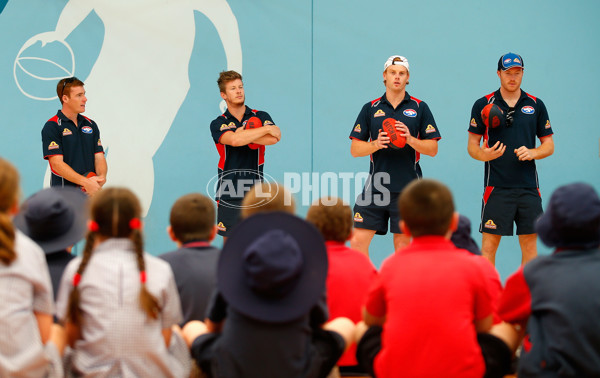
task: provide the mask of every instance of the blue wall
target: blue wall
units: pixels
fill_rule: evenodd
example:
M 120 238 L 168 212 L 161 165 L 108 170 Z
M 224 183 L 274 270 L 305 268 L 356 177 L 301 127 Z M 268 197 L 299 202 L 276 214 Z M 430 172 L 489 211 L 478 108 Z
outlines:
M 468 157 L 466 149 L 470 109 L 476 98 L 497 89 L 496 63 L 502 52 L 515 51 L 523 56 L 526 68 L 522 88 L 546 102 L 555 134 L 556 154 L 537 163 L 544 205 L 555 187 L 582 179 L 600 190 L 599 129 L 594 119 L 597 99 L 600 26 L 596 21 L 600 3 L 590 0 L 571 2 L 542 0 L 494 2 L 468 1 L 449 2 L 438 0 L 415 2 L 390 1 L 324 0 L 316 1 L 228 0 L 234 21 L 209 16 L 212 7 L 223 6 L 224 0 L 171 2 L 169 11 L 185 12 L 186 18 L 169 26 L 176 32 L 184 23 L 193 24 L 189 58 L 166 75 L 158 69 L 172 63 L 172 54 L 163 52 L 166 46 L 183 42 L 154 28 L 157 24 L 137 22 L 149 13 L 166 14 L 161 1 L 104 1 L 77 21 L 64 40 L 72 48 L 76 65 L 74 74 L 85 81 L 92 74 L 107 76 L 107 85 L 86 86 L 89 100 L 86 115 L 98 121 L 102 133 L 113 119 L 93 112 L 94 104 L 103 104 L 103 113 L 126 111 L 145 120 L 148 114 L 157 114 L 157 126 L 148 121 L 147 128 L 131 141 L 131 159 L 149 134 L 166 125 L 168 132 L 154 155 L 154 190 L 146 221 L 147 250 L 156 255 L 174 247 L 165 233 L 171 204 L 181 195 L 193 191 L 206 192 L 206 184 L 216 173 L 217 154 L 207 126 L 219 113 L 220 96 L 215 82 L 219 71 L 236 65 L 243 67 L 247 102 L 251 107 L 268 111 L 284 133 L 281 143 L 268 148 L 265 172 L 282 183 L 290 173 L 359 172 L 368 171 L 368 158 L 351 158 L 348 135 L 361 106 L 384 93 L 381 74 L 384 61 L 392 54 L 406 55 L 411 65 L 410 94 L 429 103 L 443 137 L 436 158 L 422 157 L 423 175 L 446 182 L 454 192 L 458 209 L 477 224 L 483 187 L 483 164 Z M 68 2 L 56 0 L 10 0 L 0 15 L 0 100 L 3 112 L 0 154 L 14 162 L 21 171 L 24 197 L 41 189 L 47 164 L 42 158 L 40 128 L 60 108 L 58 100 L 42 101 L 26 96 L 51 97 L 56 81 L 32 78 L 61 76 L 61 70 L 48 62 L 18 60 L 30 74 L 14 63 L 26 41 L 40 33 L 53 31 Z M 184 75 L 190 87 L 170 119 L 158 120 L 165 109 L 152 105 L 154 100 L 169 103 L 171 92 L 161 79 Z M 134 73 L 116 69 L 101 71 L 107 62 L 98 57 L 107 56 L 126 65 L 140 49 L 156 45 L 156 56 L 138 67 L 148 80 L 140 81 Z M 503 279 L 518 267 L 520 254 L 517 238 L 503 238 L 496 263 Z M 19 55 L 43 57 L 70 69 L 71 56 L 60 42 L 51 42 L 43 50 L 38 42 Z M 138 46 L 130 45 L 119 54 L 107 51 L 107 39 L 119 31 L 125 39 L 140 34 L 151 36 Z M 372 259 L 377 265 L 392 252 L 392 236 L 376 237 L 371 247 Z M 220 28 L 239 32 L 240 56 L 228 57 Z M 297 197 L 300 215 L 304 215 L 312 198 Z M 108 183 L 117 168 L 114 162 L 109 167 Z M 124 27 L 115 32 L 108 18 Z M 134 182 L 139 179 L 135 170 L 128 177 Z M 130 124 L 117 125 L 126 134 Z M 130 22 L 132 9 L 140 16 Z M 172 9 L 191 3 L 191 9 Z M 541 254 L 550 252 L 540 244 Z M 475 230 L 474 237 L 480 243 L 480 236 Z M 131 91 L 143 85 L 143 91 Z

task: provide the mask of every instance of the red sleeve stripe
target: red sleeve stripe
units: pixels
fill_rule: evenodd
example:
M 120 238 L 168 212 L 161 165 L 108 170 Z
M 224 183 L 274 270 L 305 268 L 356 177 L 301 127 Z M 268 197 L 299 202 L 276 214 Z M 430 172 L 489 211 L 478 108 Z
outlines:
M 47 160 L 50 158 L 48 157 L 57 156 L 63 156 L 63 154 L 48 154 L 50 155 L 46 155 L 45 154 L 44 159 Z
M 371 105 L 372 105 L 376 102 L 381 100 L 381 97 L 380 97 L 376 99 L 371 101 Z
M 418 106 L 422 101 L 422 100 L 419 99 L 411 96 L 410 99 L 416 102 Z
M 525 94 L 535 102 L 537 103 L 537 98 L 533 96 L 528 93 Z

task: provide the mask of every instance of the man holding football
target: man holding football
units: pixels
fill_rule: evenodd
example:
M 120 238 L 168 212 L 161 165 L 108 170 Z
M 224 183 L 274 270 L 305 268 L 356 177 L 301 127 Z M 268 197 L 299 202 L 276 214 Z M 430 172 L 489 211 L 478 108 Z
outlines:
M 482 235 L 482 255 L 495 264 L 496 252 L 502 236 L 513 236 L 513 222 L 516 223 L 522 255 L 522 265 L 537 256 L 537 236 L 534 230 L 534 222 L 542 212 L 542 205 L 535 161 L 552 155 L 554 151 L 553 133 L 545 105 L 541 100 L 521 90 L 524 67 L 522 56 L 512 53 L 506 53 L 498 61 L 497 74 L 500 80 L 500 89 L 477 100 L 472 107 L 468 144 L 468 154 L 475 159 L 485 162 L 484 187 L 480 231 Z M 482 111 L 487 104 L 496 104 L 503 114 L 502 122 L 496 127 L 489 127 L 482 118 Z M 541 141 L 536 148 L 536 137 Z

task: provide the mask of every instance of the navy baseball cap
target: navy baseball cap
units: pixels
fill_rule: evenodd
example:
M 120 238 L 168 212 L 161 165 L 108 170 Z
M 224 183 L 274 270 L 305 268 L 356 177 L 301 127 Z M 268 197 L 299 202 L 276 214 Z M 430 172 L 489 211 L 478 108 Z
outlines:
M 505 71 L 511 68 L 517 67 L 523 69 L 524 67 L 523 59 L 520 55 L 510 52 L 501 56 L 498 62 L 498 70 L 502 70 Z

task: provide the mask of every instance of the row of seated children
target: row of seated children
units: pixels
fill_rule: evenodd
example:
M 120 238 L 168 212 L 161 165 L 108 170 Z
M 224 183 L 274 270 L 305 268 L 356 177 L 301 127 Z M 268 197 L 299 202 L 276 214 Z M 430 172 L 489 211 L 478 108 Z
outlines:
M 71 374 L 175 376 L 188 376 L 190 368 L 189 353 L 175 325 L 188 323 L 182 333 L 198 366 L 209 376 L 326 376 L 336 363 L 352 372 L 364 370 L 375 376 L 500 376 L 507 371 L 507 359 L 520 342 L 530 315 L 534 324 L 521 357 L 520 374 L 533 377 L 546 370 L 593 374 L 598 372 L 598 350 L 594 348 L 595 330 L 589 338 L 576 332 L 569 345 L 573 352 L 546 353 L 545 332 L 536 302 L 527 302 L 527 295 L 555 297 L 543 275 L 531 273 L 549 264 L 529 264 L 509 279 L 497 312 L 495 308 L 500 291 L 497 273 L 470 254 L 452 247 L 446 240 L 460 222 L 454 214 L 451 193 L 441 184 L 424 179 L 400 199 L 404 231 L 413 237 L 412 245 L 384 262 L 379 277 L 367 257 L 344 246 L 352 231 L 350 208 L 337 198 L 323 197 L 309 209 L 306 222 L 294 216 L 294 201 L 275 195 L 265 208 L 250 206 L 242 214 L 246 219 L 220 252 L 209 244 L 214 236 L 214 207 L 209 199 L 196 193 L 180 198 L 172 207 L 169 234 L 181 249 L 162 256 L 172 267 L 143 252 L 139 204 L 134 194 L 125 189 L 105 189 L 91 200 L 91 222 L 83 255 L 69 264 L 60 285 L 57 314 L 65 328 L 52 324 L 52 286 L 44 280 L 43 252 L 9 223 L 18 203 L 18 174 L 10 164 L 0 159 L 0 207 L 3 236 L 8 235 L 9 244 L 2 243 L 0 279 L 14 287 L 31 284 L 40 298 L 19 297 L 34 302 L 27 322 L 37 321 L 39 336 L 28 334 L 0 343 L 0 376 L 62 376 L 61 355 L 65 341 L 71 346 L 65 366 Z M 543 241 L 562 250 L 550 257 L 560 273 L 563 266 L 557 256 L 586 256 L 577 266 L 578 271 L 593 272 L 600 236 L 600 201 L 590 187 L 580 184 L 566 194 L 585 206 L 587 217 L 575 216 L 539 234 Z M 43 190 L 27 201 L 29 206 L 14 219 L 17 225 L 36 238 L 48 225 L 34 229 L 44 206 L 36 207 L 34 197 L 68 214 L 65 204 L 77 200 L 62 192 L 58 198 Z M 65 230 L 55 229 L 39 242 L 45 251 L 66 249 L 74 236 L 52 245 L 51 239 Z M 266 187 L 247 196 L 248 206 L 274 188 Z M 6 305 L 6 324 L 15 325 L 14 307 Z M 64 217 L 82 225 L 81 215 L 76 211 Z M 25 266 L 35 270 L 26 275 L 13 273 Z M 359 341 L 358 354 L 353 349 L 340 356 L 355 341 Z M 565 212 L 564 207 L 556 210 L 552 200 L 547 213 Z M 593 319 L 575 315 L 573 325 Z M 530 276 L 545 284 L 533 290 Z M 591 278 L 573 273 L 571 281 L 586 280 Z M 13 261 L 9 255 L 11 230 L 13 235 Z M 574 309 L 565 306 L 564 311 L 573 319 Z M 576 307 L 589 309 L 583 297 Z M 363 304 L 366 323 L 359 323 Z M 562 248 L 576 249 L 575 253 L 563 254 Z M 37 260 L 26 253 L 35 250 Z M 206 322 L 191 321 L 203 319 L 208 306 Z M 279 186 L 273 193 L 286 193 Z M 28 278 L 21 283 L 15 277 Z M 560 341 L 560 333 L 551 338 Z M 217 293 L 209 298 L 213 287 Z

